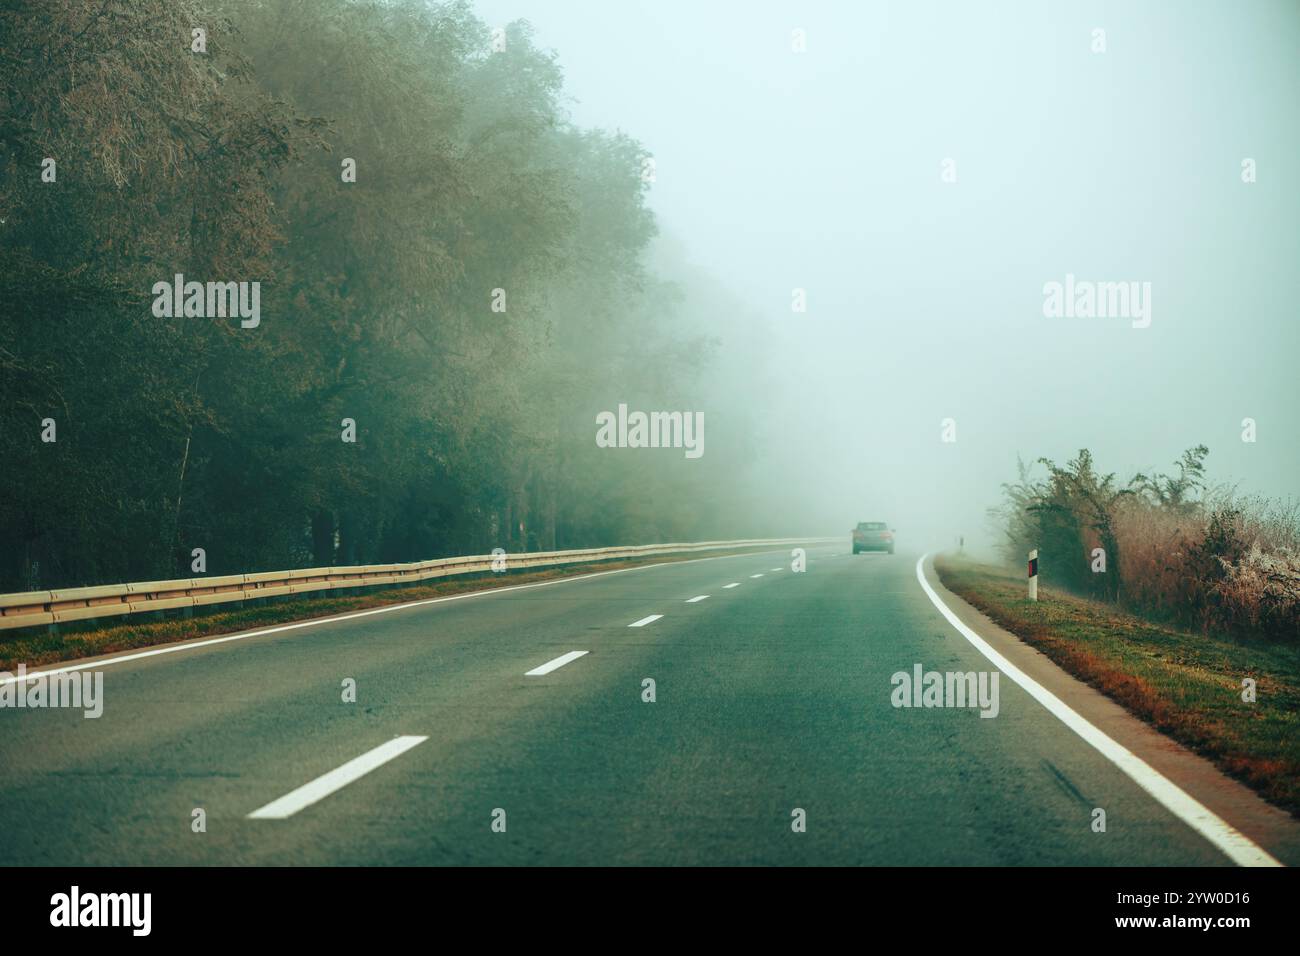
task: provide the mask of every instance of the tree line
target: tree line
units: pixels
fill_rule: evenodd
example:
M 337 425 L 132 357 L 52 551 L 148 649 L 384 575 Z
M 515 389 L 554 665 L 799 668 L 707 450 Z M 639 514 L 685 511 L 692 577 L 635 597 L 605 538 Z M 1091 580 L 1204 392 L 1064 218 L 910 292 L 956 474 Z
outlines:
M 759 394 L 768 374 L 752 341 L 755 321 L 659 231 L 647 203 L 654 168 L 646 149 L 626 133 L 576 127 L 567 117 L 561 65 L 521 21 L 495 33 L 466 3 L 395 0 L 51 0 L 0 4 L 0 455 L 0 591 L 191 576 L 193 549 L 204 549 L 207 573 L 414 560 L 442 555 L 757 535 L 741 476 L 754 460 L 760 410 L 722 384 L 744 378 Z M 596 417 L 624 402 L 635 408 L 706 412 L 709 453 L 693 461 L 677 452 L 597 448 Z M 259 283 L 260 323 L 248 329 L 237 319 L 154 314 L 155 285 L 180 275 L 197 282 Z

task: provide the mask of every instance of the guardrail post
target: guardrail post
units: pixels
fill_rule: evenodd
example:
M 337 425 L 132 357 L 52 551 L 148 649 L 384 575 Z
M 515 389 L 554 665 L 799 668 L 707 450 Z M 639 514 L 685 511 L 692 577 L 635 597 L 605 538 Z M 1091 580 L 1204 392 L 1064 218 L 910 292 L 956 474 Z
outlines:
M 1030 601 L 1037 601 L 1038 597 L 1038 550 L 1034 549 L 1029 552 L 1028 559 L 1028 596 Z

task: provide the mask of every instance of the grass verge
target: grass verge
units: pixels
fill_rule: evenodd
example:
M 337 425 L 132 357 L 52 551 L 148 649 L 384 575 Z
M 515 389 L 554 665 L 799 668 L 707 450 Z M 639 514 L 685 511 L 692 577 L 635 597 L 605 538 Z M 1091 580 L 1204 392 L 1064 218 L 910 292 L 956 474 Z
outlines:
M 690 553 L 616 561 L 587 563 L 526 571 L 467 575 L 443 579 L 434 584 L 390 587 L 368 593 L 331 595 L 327 592 L 315 592 L 316 597 L 267 599 L 265 604 L 199 614 L 189 618 L 151 613 L 131 622 L 112 617 L 99 625 L 88 623 L 61 625 L 58 633 L 49 633 L 45 626 L 0 633 L 0 671 L 14 672 L 21 661 L 29 667 L 183 641 L 335 615 L 358 610 L 574 576 L 632 567 L 697 559 L 702 555 Z M 706 557 L 720 557 L 759 551 L 731 551 Z
M 1123 705 L 1127 710 L 1198 753 L 1294 816 L 1300 816 L 1300 649 L 1271 643 L 1241 642 L 1179 630 L 1126 613 L 1106 603 L 1086 599 L 1040 585 L 1038 603 L 1026 599 L 1024 578 L 1001 568 L 944 555 L 937 558 L 934 565 L 943 585 L 1074 675 Z M 1256 680 L 1256 702 L 1242 702 L 1242 679 Z

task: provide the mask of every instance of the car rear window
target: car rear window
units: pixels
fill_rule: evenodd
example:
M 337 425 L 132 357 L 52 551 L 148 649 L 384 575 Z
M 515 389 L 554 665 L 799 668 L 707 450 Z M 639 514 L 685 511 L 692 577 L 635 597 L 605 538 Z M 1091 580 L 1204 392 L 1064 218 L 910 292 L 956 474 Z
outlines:
M 869 531 L 885 530 L 886 526 L 885 522 L 863 522 L 858 525 L 858 530 Z

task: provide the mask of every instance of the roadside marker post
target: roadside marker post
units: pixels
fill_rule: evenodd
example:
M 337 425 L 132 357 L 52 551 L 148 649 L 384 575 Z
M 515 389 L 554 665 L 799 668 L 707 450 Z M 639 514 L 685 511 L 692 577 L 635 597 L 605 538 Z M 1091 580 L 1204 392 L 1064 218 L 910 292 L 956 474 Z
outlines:
M 1038 589 L 1038 550 L 1034 549 L 1029 552 L 1028 561 L 1028 598 L 1032 601 L 1037 601 L 1038 597 L 1037 593 Z

